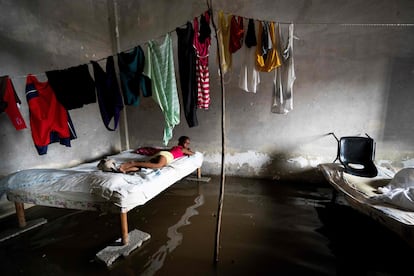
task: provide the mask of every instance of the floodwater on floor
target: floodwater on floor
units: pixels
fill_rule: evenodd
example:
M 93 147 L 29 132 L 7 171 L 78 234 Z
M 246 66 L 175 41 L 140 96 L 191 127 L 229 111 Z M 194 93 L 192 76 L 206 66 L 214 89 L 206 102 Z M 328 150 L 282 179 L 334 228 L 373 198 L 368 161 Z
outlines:
M 1 275 L 410 275 L 414 251 L 398 237 L 376 222 L 352 209 L 345 204 L 334 204 L 330 201 L 332 189 L 325 183 L 283 183 L 267 180 L 226 177 L 224 202 L 217 264 L 213 262 L 220 177 L 212 177 L 211 182 L 202 182 L 183 180 L 175 184 L 142 207 L 134 209 L 128 213 L 129 230 L 138 229 L 150 234 L 151 238 L 128 256 L 119 258 L 109 267 L 96 259 L 95 254 L 120 237 L 119 215 L 35 206 L 25 211 L 27 220 L 45 217 L 48 223 L 0 243 Z M 1 230 L 16 226 L 16 220 L 14 215 L 0 219 Z

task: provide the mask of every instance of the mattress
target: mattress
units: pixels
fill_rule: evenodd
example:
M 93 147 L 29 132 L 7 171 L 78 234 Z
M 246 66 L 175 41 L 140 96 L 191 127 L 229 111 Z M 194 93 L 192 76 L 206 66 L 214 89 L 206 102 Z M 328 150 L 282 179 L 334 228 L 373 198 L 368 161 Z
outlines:
M 394 176 L 394 175 L 382 168 L 377 166 L 379 172 L 377 176 L 372 178 L 355 176 L 344 172 L 343 168 L 339 164 L 333 163 L 329 163 L 327 164 L 320 164 L 318 166 L 330 184 L 337 190 L 344 193 L 345 197 L 351 206 L 381 221 L 386 221 L 386 219 L 390 219 L 407 226 L 414 226 L 414 212 L 402 208 L 394 203 L 380 200 L 381 196 L 379 192 L 379 188 L 384 187 L 390 184 Z
M 178 181 L 201 167 L 203 160 L 203 154 L 197 151 L 194 155 L 178 158 L 165 167 L 158 169 L 143 169 L 139 172 L 126 174 L 100 171 L 97 167 L 98 161 L 86 163 L 67 169 L 30 169 L 17 172 L 0 179 L 0 191 L 6 192 L 8 200 L 39 205 L 86 210 L 101 210 L 110 211 L 115 210 L 125 212 L 145 203 Z M 106 157 L 115 160 L 116 164 L 132 160 L 148 159 L 147 156 L 139 155 L 131 151 L 124 151 L 118 154 Z

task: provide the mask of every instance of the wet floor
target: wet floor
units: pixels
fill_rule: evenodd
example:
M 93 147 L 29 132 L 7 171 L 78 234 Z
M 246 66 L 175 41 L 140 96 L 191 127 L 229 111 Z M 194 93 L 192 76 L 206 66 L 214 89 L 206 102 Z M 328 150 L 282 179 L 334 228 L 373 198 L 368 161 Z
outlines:
M 226 182 L 218 264 L 213 263 L 215 238 L 217 203 L 220 179 L 214 176 L 210 182 L 181 181 L 142 207 L 128 212 L 129 230 L 137 229 L 151 234 L 151 238 L 127 257 L 121 257 L 109 268 L 95 259 L 95 254 L 118 238 L 120 233 L 119 219 L 118 215 L 35 206 L 25 211 L 28 220 L 43 217 L 49 220 L 47 224 L 4 242 L 0 244 L 1 275 L 411 275 L 414 251 L 395 235 L 374 221 L 343 204 L 330 203 L 331 189 L 325 182 L 319 185 L 308 183 L 278 183 L 274 181 L 227 177 Z M 15 225 L 15 217 L 11 216 L 0 220 L 2 230 Z

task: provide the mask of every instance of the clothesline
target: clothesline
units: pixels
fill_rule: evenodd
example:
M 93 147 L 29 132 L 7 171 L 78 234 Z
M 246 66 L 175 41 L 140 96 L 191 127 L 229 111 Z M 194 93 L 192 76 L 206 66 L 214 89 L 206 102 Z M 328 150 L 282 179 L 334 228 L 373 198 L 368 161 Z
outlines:
M 253 18 L 234 14 L 226 11 L 221 11 L 228 15 L 233 15 L 247 19 L 253 19 L 257 21 L 277 22 L 279 24 L 292 24 L 299 25 L 315 25 L 332 26 L 355 27 L 375 27 L 379 28 L 383 27 L 392 28 L 407 28 L 414 27 L 414 23 L 332 23 L 304 22 L 297 22 L 299 23 L 289 22 L 277 21 Z M 171 34 L 175 32 L 177 28 L 185 27 L 186 23 L 182 23 L 184 24 L 180 25 L 173 29 L 168 31 L 164 34 L 152 39 L 153 40 L 161 39 L 163 37 L 167 34 Z M 8 76 L 12 79 L 22 79 L 27 77 L 27 74 L 23 75 L 15 76 Z M 109 57 L 117 55 L 117 53 L 96 60 L 94 61 L 99 62 L 105 60 Z M 43 76 L 46 74 L 43 72 L 41 73 L 33 73 L 30 75 L 39 76 Z M 134 46 L 121 52 L 128 52 L 133 50 L 137 46 Z M 144 42 L 136 45 L 148 44 L 148 40 Z M 92 63 L 90 62 L 85 63 L 89 65 Z
M 176 28 L 180 28 L 186 26 L 186 23 L 182 23 L 184 24 L 178 26 L 172 30 L 168 31 L 163 35 L 159 35 L 159 36 L 152 39 L 150 40 L 157 40 L 162 38 L 166 36 L 165 35 L 174 33 L 176 30 Z M 145 45 L 148 44 L 148 41 L 147 41 L 138 44 L 135 46 L 120 52 L 129 52 L 133 50 L 136 47 L 143 44 Z M 13 76 L 9 76 L 9 78 L 14 79 L 22 79 L 26 78 L 28 74 L 24 74 L 26 75 Z M 119 54 L 117 53 L 93 61 L 98 62 L 108 59 L 108 57 L 113 57 Z M 40 72 L 42 73 L 30 73 L 31 75 L 36 76 L 44 76 L 45 74 L 45 72 Z M 90 62 L 86 62 L 82 64 L 92 65 L 92 63 Z
M 257 21 L 263 21 L 272 22 L 280 24 L 285 24 L 306 25 L 330 25 L 337 26 L 358 27 L 414 27 L 414 23 L 343 23 L 337 22 L 339 23 L 331 22 L 330 23 L 324 22 L 298 22 L 290 21 L 292 22 L 282 21 L 277 21 L 270 19 L 261 19 L 249 17 L 247 16 L 237 15 L 233 13 L 225 11 L 222 10 L 223 13 L 227 15 L 233 15 L 244 18 L 245 19 L 253 19 Z
M 172 30 L 168 31 L 163 35 L 159 35 L 158 37 L 152 39 L 152 40 L 156 40 L 164 38 L 166 34 L 171 34 L 175 32 L 177 27 L 178 28 L 185 27 L 186 25 L 186 23 L 182 23 L 184 24 L 178 26 Z M 121 52 L 129 52 L 133 50 L 136 46 L 135 46 L 133 47 L 132 47 Z M 101 58 L 95 61 L 98 62 L 99 62 L 108 58 L 109 56 L 107 57 Z M 144 44 L 144 45 L 148 44 L 148 41 L 142 43 L 140 44 L 136 44 L 139 45 Z M 111 56 L 115 56 L 116 54 L 112 55 Z

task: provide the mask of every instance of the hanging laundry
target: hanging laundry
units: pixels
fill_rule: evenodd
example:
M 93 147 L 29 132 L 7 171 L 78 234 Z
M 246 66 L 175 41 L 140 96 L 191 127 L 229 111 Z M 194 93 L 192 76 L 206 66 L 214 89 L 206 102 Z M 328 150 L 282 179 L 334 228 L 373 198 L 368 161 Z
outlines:
M 294 66 L 293 51 L 293 47 L 294 25 L 290 23 L 287 27 L 284 23 L 282 26 L 278 26 L 277 30 L 278 30 L 280 45 L 280 49 L 282 49 L 282 65 L 276 69 L 274 82 L 273 83 L 273 87 L 274 91 L 273 96 L 273 102 L 271 112 L 281 114 L 285 114 L 293 109 L 293 85 L 296 78 L 295 73 Z
M 270 72 L 282 64 L 280 56 L 278 50 L 278 42 L 275 35 L 275 26 L 274 22 L 261 22 L 260 24 L 258 36 L 258 41 L 256 49 L 256 65 L 258 70 L 264 72 Z
M 55 142 L 61 142 L 59 143 L 70 148 L 71 144 L 70 140 L 77 138 L 71 119 L 68 112 L 60 102 L 58 101 L 52 88 L 47 81 L 45 82 L 39 82 L 36 77 L 32 75 L 28 75 L 26 81 L 26 98 L 29 106 L 30 118 L 30 124 L 34 143 L 39 155 L 47 154 L 48 145 Z
M 91 61 L 93 67 L 95 82 L 96 89 L 98 101 L 101 117 L 105 126 L 108 130 L 113 131 L 117 129 L 121 111 L 124 107 L 120 90 L 118 84 L 114 65 L 114 61 L 113 56 L 108 56 L 106 63 L 106 73 L 96 61 Z M 108 126 L 113 118 L 113 127 Z
M 248 19 L 248 26 L 245 38 L 245 45 L 249 48 L 250 48 L 257 45 L 256 28 L 255 24 L 255 20 L 251 19 Z
M 243 43 L 244 32 L 243 23 L 243 18 L 239 16 L 240 17 L 237 17 L 233 15 L 231 18 L 230 29 L 230 34 L 229 47 L 230 53 L 234 53 L 242 47 Z
M 218 40 L 218 50 L 220 54 L 221 60 L 221 69 L 223 74 L 225 74 L 231 69 L 232 63 L 232 55 L 229 48 L 230 36 L 230 23 L 232 16 L 230 15 L 227 16 L 227 20 L 226 18 L 223 12 L 224 11 L 219 11 L 218 14 L 218 28 L 217 32 Z
M 90 75 L 87 64 L 86 64 L 62 70 L 55 70 L 46 72 L 46 74 L 48 81 L 54 92 L 59 102 L 68 110 L 80 108 L 87 104 L 95 103 L 96 101 L 95 87 L 94 82 Z
M 196 75 L 198 94 L 198 102 L 197 107 L 201 109 L 208 109 L 210 102 L 209 70 L 208 66 L 209 50 L 211 43 L 211 35 L 210 37 L 211 30 L 209 26 L 210 22 L 210 15 L 207 10 L 205 13 L 201 15 L 200 26 L 197 18 L 195 17 L 193 21 L 194 32 L 193 47 L 195 48 L 197 57 L 196 60 Z
M 255 29 L 256 29 L 255 21 L 253 19 L 249 19 L 248 26 L 245 39 L 244 38 L 245 43 L 245 47 L 242 48 L 242 57 L 240 74 L 239 81 L 239 87 L 243 90 L 247 92 L 251 92 L 256 93 L 258 86 L 260 82 L 260 76 L 259 72 L 256 68 L 255 58 L 256 52 L 256 48 L 257 42 Z
M 124 98 L 124 104 L 129 105 L 138 106 L 140 101 L 140 92 L 144 97 L 148 97 L 152 96 L 151 79 L 143 73 L 145 64 L 145 58 L 144 53 L 141 46 L 136 46 L 132 51 L 128 52 L 123 52 L 118 54 L 118 65 L 120 72 L 121 87 L 123 92 Z
M 197 108 L 197 93 L 196 70 L 196 54 L 193 45 L 194 31 L 191 22 L 187 22 L 185 28 L 176 28 L 177 40 L 178 63 L 179 67 L 179 73 L 182 95 L 184 114 L 189 127 L 193 127 L 198 126 L 198 121 L 196 112 Z
M 6 112 L 10 120 L 14 126 L 16 130 L 21 130 L 27 128 L 26 124 L 19 110 L 19 106 L 21 102 L 15 90 L 12 82 L 9 76 L 2 76 L 0 79 L 0 114 Z
M 145 74 L 152 79 L 152 85 L 153 99 L 158 103 L 165 118 L 165 124 L 163 141 L 166 146 L 173 135 L 173 129 L 180 121 L 180 109 L 175 75 L 172 42 L 170 34 L 167 34 L 164 41 L 161 45 L 157 45 L 154 41 L 149 41 L 147 49 L 148 53 L 145 69 Z
M 200 19 L 200 23 L 198 41 L 203 44 L 204 44 L 206 40 L 211 39 L 210 17 L 210 13 L 211 12 L 207 11 L 205 13 L 201 15 Z

